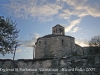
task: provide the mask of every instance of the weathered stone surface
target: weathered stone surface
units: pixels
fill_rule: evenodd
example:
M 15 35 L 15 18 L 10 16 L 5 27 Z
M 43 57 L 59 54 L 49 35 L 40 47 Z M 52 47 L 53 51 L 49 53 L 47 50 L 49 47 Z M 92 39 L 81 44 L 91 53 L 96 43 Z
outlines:
M 14 62 L 11 60 L 0 60 L 0 68 L 2 69 L 6 69 L 6 68 L 8 69 L 18 69 L 18 71 L 16 70 L 15 72 L 12 70 L 13 71 L 8 71 L 4 72 L 4 70 L 2 70 L 1 69 L 0 74 L 5 75 L 53 75 L 53 74 L 57 75 L 61 74 L 59 75 L 78 75 L 76 74 L 81 75 L 90 75 L 88 74 L 95 75 L 99 75 L 100 69 L 100 61 L 99 63 L 100 56 L 96 57 L 98 56 L 85 56 L 87 57 L 83 56 L 70 56 L 70 57 L 58 59 L 59 58 L 43 59 L 33 59 L 35 60 L 30 59 L 26 60 L 27 59 L 19 60 L 15 61 L 16 65 L 14 67 Z M 81 71 L 77 69 L 79 69 L 82 68 L 86 70 Z M 48 70 L 48 69 L 52 69 L 53 71 Z M 69 70 L 70 71 L 65 71 L 67 70 L 65 69 Z M 88 69 L 86 68 L 90 68 L 90 69 Z M 95 68 L 93 69 L 91 69 L 91 68 Z M 17 64 L 17 68 L 16 66 Z M 57 70 L 58 68 L 58 72 Z M 64 68 L 65 70 L 63 70 Z M 76 72 L 75 70 L 76 68 Z

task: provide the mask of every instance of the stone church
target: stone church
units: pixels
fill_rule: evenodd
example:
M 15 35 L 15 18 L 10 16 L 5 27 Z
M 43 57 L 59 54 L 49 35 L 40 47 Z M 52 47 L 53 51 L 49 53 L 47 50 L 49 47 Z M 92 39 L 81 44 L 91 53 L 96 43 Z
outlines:
M 68 56 L 72 56 L 73 54 L 76 55 L 83 55 L 83 48 L 80 46 L 76 44 L 75 43 L 75 38 L 70 36 L 66 36 L 65 34 L 64 27 L 58 24 L 56 26 L 52 27 L 52 34 L 46 35 L 40 38 L 38 38 L 36 44 L 35 42 L 36 47 L 35 52 L 35 57 L 36 59 L 45 58 L 55 57 L 56 58 L 63 58 Z
M 14 60 L 14 61 L 10 59 L 0 59 L 0 75 L 100 75 L 100 56 L 98 55 L 87 55 L 88 47 L 82 47 L 76 44 L 75 43 L 75 38 L 70 36 L 65 35 L 64 28 L 64 27 L 58 24 L 52 28 L 52 34 L 46 35 L 42 37 L 38 38 L 35 44 L 36 47 L 35 48 L 35 55 L 34 59 L 22 59 Z

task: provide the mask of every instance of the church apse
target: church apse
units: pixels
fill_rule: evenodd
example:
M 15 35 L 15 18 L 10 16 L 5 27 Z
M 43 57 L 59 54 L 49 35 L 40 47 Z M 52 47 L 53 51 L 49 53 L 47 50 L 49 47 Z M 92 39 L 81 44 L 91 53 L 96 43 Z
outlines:
M 75 38 L 70 36 L 66 36 L 65 34 L 64 27 L 58 24 L 56 26 L 52 27 L 52 34 L 46 35 L 37 39 L 37 41 L 35 45 L 36 45 L 35 54 L 36 59 L 45 58 L 61 58 L 69 56 L 71 56 L 76 53 L 77 53 L 76 51 L 77 49 L 75 48 L 79 48 L 75 43 Z M 75 53 L 73 53 L 74 51 Z M 82 53 L 81 54 L 82 56 Z

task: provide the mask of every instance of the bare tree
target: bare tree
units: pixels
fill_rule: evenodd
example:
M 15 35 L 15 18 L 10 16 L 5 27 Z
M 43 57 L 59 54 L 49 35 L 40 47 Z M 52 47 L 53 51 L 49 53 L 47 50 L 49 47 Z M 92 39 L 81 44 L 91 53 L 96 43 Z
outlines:
M 100 35 L 92 37 L 90 41 L 89 42 L 89 46 L 100 47 Z
M 92 37 L 90 41 L 89 42 L 89 54 L 90 54 L 94 55 L 93 54 L 95 55 L 99 53 L 100 53 L 100 35 Z

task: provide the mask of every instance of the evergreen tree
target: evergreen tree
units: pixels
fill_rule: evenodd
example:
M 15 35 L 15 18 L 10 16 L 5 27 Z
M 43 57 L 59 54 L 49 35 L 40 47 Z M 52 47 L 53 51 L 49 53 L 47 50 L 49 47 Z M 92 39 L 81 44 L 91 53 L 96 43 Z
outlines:
M 19 43 L 17 39 L 19 31 L 16 27 L 17 23 L 16 25 L 16 22 L 13 21 L 9 18 L 4 19 L 4 17 L 2 16 L 0 16 L 0 53 L 4 55 L 8 53 L 14 53 L 15 55 L 14 50 L 16 50 L 17 47 Z

